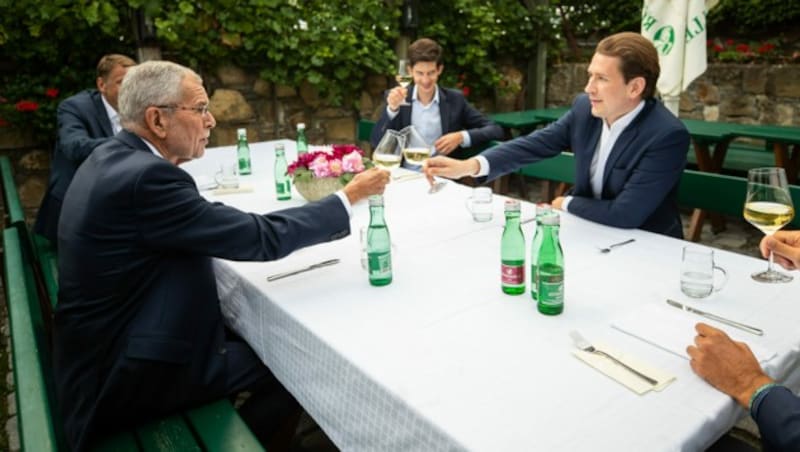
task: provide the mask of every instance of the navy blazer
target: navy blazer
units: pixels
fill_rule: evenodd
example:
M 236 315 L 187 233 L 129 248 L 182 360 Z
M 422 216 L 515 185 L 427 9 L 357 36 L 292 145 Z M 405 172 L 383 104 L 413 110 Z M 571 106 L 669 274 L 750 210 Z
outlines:
M 598 145 L 602 128 L 602 119 L 592 116 L 589 98 L 584 94 L 577 97 L 569 111 L 559 120 L 545 128 L 502 144 L 483 153 L 489 163 L 490 171 L 486 180 L 490 180 L 526 165 L 556 155 L 565 150 L 570 150 L 575 154 L 576 182 L 570 193 L 573 197 L 568 206 L 568 211 L 585 219 L 620 228 L 638 228 L 679 238 L 683 235 L 677 203 L 677 189 L 685 165 L 690 136 L 685 126 L 660 103 L 653 99 L 646 100 L 644 107 L 620 135 L 609 155 L 604 172 L 601 199 L 594 199 L 590 183 L 590 165 Z
M 192 177 L 181 168 L 153 154 L 139 137 L 125 130 L 94 151 L 78 170 L 67 192 L 59 228 L 59 301 L 54 318 L 54 367 L 57 392 L 70 445 L 78 451 L 89 445 L 95 433 L 127 426 L 192 405 L 208 402 L 224 396 L 227 383 L 224 328 L 211 256 L 234 260 L 261 261 L 278 259 L 300 248 L 336 239 L 349 235 L 349 216 L 339 197 L 332 195 L 316 203 L 259 216 L 201 198 Z
M 480 149 L 491 140 L 503 140 L 503 129 L 482 114 L 470 105 L 462 93 L 458 90 L 439 87 L 439 106 L 441 122 L 442 134 L 466 130 L 470 136 L 471 144 L 469 149 L 476 148 Z M 399 113 L 390 121 L 385 105 L 379 119 L 372 131 L 370 142 L 373 148 L 377 146 L 387 130 L 400 130 L 411 124 L 411 115 L 413 89 L 408 89 L 407 102 L 411 103 L 411 107 L 399 107 Z M 458 147 L 450 155 L 456 158 L 464 148 Z
M 792 393 L 788 388 L 781 386 L 768 389 L 754 402 L 751 414 L 758 426 L 765 451 L 769 452 L 784 451 L 800 451 L 800 398 Z
M 51 161 L 51 168 L 48 188 L 39 210 L 36 223 L 36 232 L 46 237 L 55 243 L 57 226 L 62 203 L 68 187 L 79 165 L 86 159 L 93 149 L 113 136 L 113 130 L 99 91 L 94 89 L 81 92 L 62 101 L 57 108 L 57 120 L 58 134 Z

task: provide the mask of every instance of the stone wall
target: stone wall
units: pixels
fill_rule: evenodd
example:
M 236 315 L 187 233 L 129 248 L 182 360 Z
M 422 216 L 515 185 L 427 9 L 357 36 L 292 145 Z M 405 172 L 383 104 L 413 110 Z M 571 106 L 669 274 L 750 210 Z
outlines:
M 709 66 L 706 72 L 692 83 L 680 98 L 680 117 L 713 121 L 753 124 L 758 123 L 800 126 L 800 65 L 774 65 L 714 64 Z M 568 105 L 577 94 L 582 92 L 587 79 L 587 64 L 563 64 L 552 67 L 548 75 L 548 81 L 546 101 L 548 106 Z

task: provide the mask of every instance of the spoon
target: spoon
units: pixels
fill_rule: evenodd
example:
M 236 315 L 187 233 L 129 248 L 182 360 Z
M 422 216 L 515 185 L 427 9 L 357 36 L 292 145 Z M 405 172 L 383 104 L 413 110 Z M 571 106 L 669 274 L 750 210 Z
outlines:
M 624 241 L 612 244 L 607 247 L 603 248 L 598 248 L 601 253 L 609 253 L 612 249 L 613 248 L 631 243 L 635 241 L 636 240 L 632 238 Z

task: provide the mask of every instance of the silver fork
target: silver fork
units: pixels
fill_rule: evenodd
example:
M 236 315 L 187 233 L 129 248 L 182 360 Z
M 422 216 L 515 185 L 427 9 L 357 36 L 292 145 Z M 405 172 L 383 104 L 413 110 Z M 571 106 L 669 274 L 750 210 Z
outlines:
M 613 248 L 625 245 L 631 243 L 635 241 L 636 240 L 632 238 L 627 240 L 609 245 L 608 247 L 602 248 L 598 248 L 601 253 L 609 253 Z
M 652 385 L 657 385 L 658 381 L 648 376 L 633 368 L 611 355 L 603 351 L 596 348 L 581 335 L 576 331 L 574 330 L 569 333 L 576 346 L 582 350 L 591 353 L 604 356 L 621 366 Z

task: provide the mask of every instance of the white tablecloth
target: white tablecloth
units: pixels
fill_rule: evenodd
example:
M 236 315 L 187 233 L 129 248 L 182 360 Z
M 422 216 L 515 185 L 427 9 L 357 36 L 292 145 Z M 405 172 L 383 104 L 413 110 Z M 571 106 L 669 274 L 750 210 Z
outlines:
M 727 269 L 731 279 L 723 290 L 700 302 L 684 298 L 678 284 L 682 241 L 642 231 L 610 228 L 562 213 L 561 239 L 566 261 L 565 312 L 552 318 L 538 313 L 529 295 L 509 296 L 500 291 L 500 244 L 503 197 L 494 197 L 494 219 L 489 223 L 474 223 L 463 204 L 471 189 L 451 182 L 441 193 L 429 195 L 424 178 L 388 185 L 385 195 L 386 219 L 393 242 L 394 281 L 387 287 L 371 287 L 360 261 L 357 229 L 369 223 L 366 201 L 354 206 L 350 237 L 298 251 L 278 261 L 263 263 L 216 261 L 217 276 L 224 314 L 230 325 L 244 337 L 340 449 L 348 451 L 439 450 L 517 451 L 526 450 L 658 451 L 701 450 L 711 444 L 745 414 L 736 404 L 693 374 L 687 360 L 610 327 L 614 320 L 647 303 L 662 303 L 669 297 L 765 329 L 764 337 L 751 336 L 750 341 L 778 354 L 765 364 L 769 373 L 798 389 L 800 378 L 797 367 L 800 332 L 795 326 L 800 315 L 800 274 L 791 284 L 765 285 L 751 281 L 749 274 L 766 266 L 766 262 L 718 249 L 716 262 Z M 573 357 L 568 331 L 575 329 L 591 340 L 602 341 L 678 376 L 666 390 L 639 396 Z M 251 144 L 254 175 L 241 178 L 256 189 L 253 193 L 207 197 L 247 210 L 261 213 L 306 202 L 294 191 L 292 201 L 276 202 L 272 173 L 273 142 Z M 208 150 L 206 158 L 183 166 L 194 176 L 208 175 L 236 153 L 232 147 Z M 265 281 L 269 274 L 295 269 L 331 258 L 341 258 L 340 264 L 273 282 Z M 637 241 L 602 255 L 595 248 L 632 237 Z M 523 202 L 523 219 L 533 216 L 533 205 Z M 290 163 L 294 157 L 294 142 L 284 141 Z M 534 225 L 523 225 L 529 243 Z

